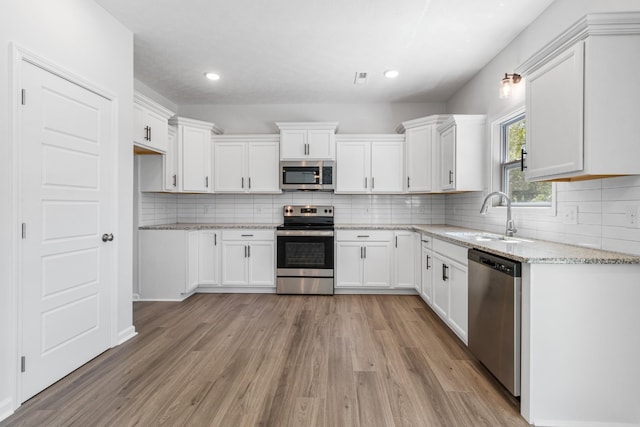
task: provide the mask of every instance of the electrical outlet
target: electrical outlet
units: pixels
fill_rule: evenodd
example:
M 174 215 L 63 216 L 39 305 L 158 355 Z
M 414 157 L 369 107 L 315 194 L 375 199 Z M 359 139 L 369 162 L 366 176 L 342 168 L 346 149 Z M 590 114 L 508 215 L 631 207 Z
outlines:
M 576 205 L 572 205 L 570 206 L 566 206 L 563 212 L 563 222 L 566 224 L 578 224 L 578 206 Z
M 637 206 L 625 206 L 625 224 L 630 227 L 640 228 L 639 207 Z

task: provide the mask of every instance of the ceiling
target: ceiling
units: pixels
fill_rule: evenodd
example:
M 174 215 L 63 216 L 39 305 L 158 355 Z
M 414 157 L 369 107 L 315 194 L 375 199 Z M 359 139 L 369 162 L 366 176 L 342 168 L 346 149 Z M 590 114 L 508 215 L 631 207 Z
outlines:
M 377 103 L 412 102 L 443 102 L 483 67 L 554 0 L 199 0 L 95 0 L 134 33 L 135 78 L 179 105 L 211 104 Z M 357 72 L 368 72 L 367 84 L 355 85 L 354 79 Z M 221 79 L 212 83 L 203 76 L 208 70 L 221 74 Z M 401 74 L 395 79 L 384 78 L 383 71 L 394 68 Z

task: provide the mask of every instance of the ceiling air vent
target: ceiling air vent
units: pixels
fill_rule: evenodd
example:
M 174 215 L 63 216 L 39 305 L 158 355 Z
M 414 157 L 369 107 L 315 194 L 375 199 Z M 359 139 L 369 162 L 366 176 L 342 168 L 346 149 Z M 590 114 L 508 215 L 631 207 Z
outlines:
M 355 75 L 354 84 L 358 85 L 361 84 L 366 84 L 367 80 L 367 73 L 365 72 L 356 72 Z

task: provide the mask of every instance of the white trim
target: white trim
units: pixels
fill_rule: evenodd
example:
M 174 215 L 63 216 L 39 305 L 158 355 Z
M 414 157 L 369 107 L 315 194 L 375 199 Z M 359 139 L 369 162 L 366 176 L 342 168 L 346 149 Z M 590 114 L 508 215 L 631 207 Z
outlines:
M 68 81 L 110 101 L 111 109 L 111 136 L 114 143 L 108 158 L 114 164 L 113 183 L 113 194 L 115 201 L 111 209 L 114 220 L 113 226 L 116 233 L 120 230 L 118 211 L 119 204 L 117 195 L 119 190 L 118 180 L 119 174 L 117 170 L 119 150 L 118 122 L 119 103 L 116 94 L 91 82 L 48 59 L 11 41 L 10 46 L 11 57 L 10 64 L 10 128 L 9 132 L 11 139 L 9 146 L 9 154 L 12 159 L 9 168 L 10 192 L 13 208 L 11 223 L 15 228 L 11 243 L 14 258 L 9 260 L 11 265 L 10 282 L 10 292 L 11 308 L 10 319 L 12 332 L 11 336 L 10 351 L 14 356 L 11 364 L 14 368 L 15 375 L 10 376 L 13 409 L 17 409 L 20 405 L 21 388 L 19 362 L 22 351 L 21 340 L 22 332 L 21 311 L 22 303 L 21 296 L 22 278 L 20 273 L 21 257 L 21 236 L 17 231 L 21 222 L 22 213 L 21 192 L 22 184 L 20 179 L 19 166 L 21 162 L 19 145 L 22 139 L 20 122 L 21 114 L 19 94 L 22 88 L 22 63 L 26 62 Z M 110 348 L 118 344 L 118 286 L 109 286 L 107 297 L 109 302 L 110 322 Z M 118 250 L 119 240 L 112 247 L 114 270 L 113 283 L 118 283 Z
M 13 400 L 10 396 L 2 401 L 0 401 L 0 421 L 7 418 L 13 414 L 15 408 Z
M 118 335 L 117 345 L 119 345 L 123 343 L 136 336 L 138 334 L 137 333 L 134 326 L 133 325 L 128 328 L 120 332 Z
M 506 122 L 520 115 L 525 114 L 526 120 L 526 111 L 524 102 L 502 113 L 497 117 L 491 120 L 490 125 L 490 134 L 489 139 L 490 143 L 489 176 L 489 192 L 496 191 L 502 191 L 501 180 L 501 164 L 502 160 L 501 133 L 502 123 Z M 555 182 L 552 182 L 552 197 L 551 206 L 525 206 L 511 205 L 514 212 L 519 212 L 530 214 L 546 214 L 550 216 L 557 216 L 557 186 Z M 495 205 L 494 208 L 501 209 L 507 209 L 503 206 Z

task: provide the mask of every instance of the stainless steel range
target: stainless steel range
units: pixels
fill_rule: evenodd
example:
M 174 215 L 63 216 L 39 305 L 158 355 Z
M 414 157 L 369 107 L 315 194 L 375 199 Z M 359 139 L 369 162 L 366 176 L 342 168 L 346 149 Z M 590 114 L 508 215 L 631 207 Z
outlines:
M 283 206 L 284 224 L 277 228 L 277 285 L 276 289 L 278 294 L 315 294 L 332 295 L 334 291 L 334 210 L 333 206 L 287 206 Z

